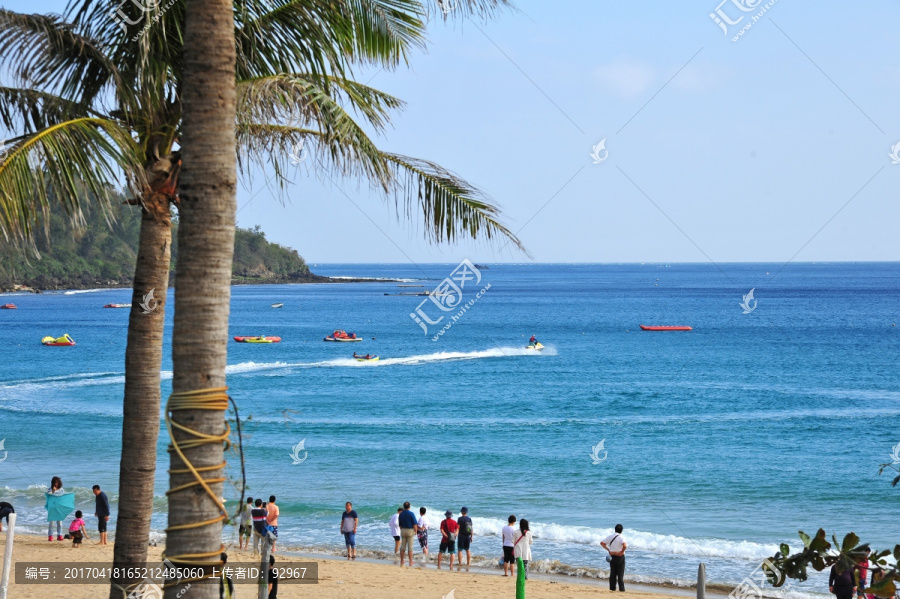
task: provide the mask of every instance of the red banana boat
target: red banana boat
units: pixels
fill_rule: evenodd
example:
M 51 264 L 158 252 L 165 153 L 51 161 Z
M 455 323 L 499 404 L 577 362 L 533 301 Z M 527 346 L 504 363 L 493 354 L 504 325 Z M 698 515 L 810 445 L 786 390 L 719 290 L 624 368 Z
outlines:
M 6 304 L 0 305 L 0 309 L 17 309 L 16 305 L 12 303 L 8 303 Z

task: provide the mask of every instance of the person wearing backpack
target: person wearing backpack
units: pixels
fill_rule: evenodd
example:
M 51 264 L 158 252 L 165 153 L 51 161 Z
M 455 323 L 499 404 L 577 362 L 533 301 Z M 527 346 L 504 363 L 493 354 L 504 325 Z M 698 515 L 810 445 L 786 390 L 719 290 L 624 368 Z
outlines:
M 522 559 L 524 566 L 524 576 L 527 580 L 527 569 L 529 561 L 532 559 L 531 550 L 531 546 L 533 543 L 533 537 L 530 529 L 528 520 L 523 518 L 519 521 L 520 529 L 514 533 L 513 542 L 514 557 Z
M 467 507 L 461 507 L 461 516 L 456 520 L 459 527 L 459 535 L 457 540 L 458 562 L 458 566 L 462 566 L 462 552 L 466 551 L 466 566 L 469 567 L 471 557 L 470 548 L 473 536 L 474 536 L 472 519 L 467 515 L 468 511 Z
M 621 534 L 624 527 L 620 524 L 615 525 L 615 533 L 608 536 L 601 542 L 601 546 L 605 548 L 609 554 L 608 560 L 610 565 L 610 590 L 615 592 L 617 583 L 619 591 L 624 592 L 625 552 L 627 548 L 627 544 Z
M 441 565 L 441 560 L 444 553 L 449 553 L 449 566 L 452 571 L 455 548 L 455 543 L 459 529 L 458 523 L 454 520 L 452 511 L 449 510 L 445 512 L 445 520 L 441 521 L 440 530 L 442 536 L 439 551 L 437 562 L 437 568 L 440 569 Z

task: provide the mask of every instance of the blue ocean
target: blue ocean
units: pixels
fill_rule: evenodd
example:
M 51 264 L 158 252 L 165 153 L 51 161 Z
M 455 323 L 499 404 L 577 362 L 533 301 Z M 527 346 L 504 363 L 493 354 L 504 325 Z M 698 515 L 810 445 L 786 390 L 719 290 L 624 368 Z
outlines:
M 895 459 L 900 438 L 900 263 L 765 264 L 648 264 L 496 264 L 446 284 L 457 264 L 315 265 L 318 275 L 372 278 L 366 283 L 234 286 L 231 299 L 231 335 L 278 335 L 280 344 L 229 344 L 229 384 L 242 418 L 249 496 L 278 496 L 281 544 L 303 551 L 339 551 L 338 524 L 344 501 L 352 501 L 360 517 L 360 556 L 393 551 L 387 521 L 402 501 L 427 507 L 434 527 L 445 510 L 467 506 L 476 526 L 473 552 L 484 567 L 494 567 L 501 553 L 500 530 L 510 513 L 533 522 L 535 570 L 568 574 L 603 574 L 605 553 L 598 543 L 621 522 L 629 545 L 627 575 L 635 580 L 690 584 L 703 561 L 710 581 L 737 584 L 782 542 L 798 547 L 797 531 L 855 532 L 878 548 L 893 547 L 900 537 L 895 508 L 900 494 L 878 467 Z M 42 491 L 56 474 L 92 514 L 91 484 L 101 484 L 116 505 L 127 310 L 101 309 L 108 302 L 130 302 L 130 289 L 2 295 L 20 309 L 0 311 L 0 440 L 0 499 L 13 502 L 27 531 L 45 532 Z M 165 528 L 168 437 L 160 434 L 155 531 Z M 40 337 L 68 333 L 77 341 L 76 347 L 43 347 Z M 361 343 L 325 343 L 322 338 L 338 328 L 357 334 Z M 640 325 L 691 325 L 690 332 L 644 332 Z M 162 394 L 170 393 L 170 312 Z M 797 592 L 828 592 L 821 577 L 814 577 Z M 238 457 L 230 453 L 230 475 L 239 482 Z M 531 334 L 546 346 L 542 351 L 525 349 Z M 380 356 L 378 362 L 356 362 L 353 352 Z M 241 492 L 229 485 L 225 497 L 233 508 Z M 430 297 L 409 295 L 437 288 L 442 292 Z

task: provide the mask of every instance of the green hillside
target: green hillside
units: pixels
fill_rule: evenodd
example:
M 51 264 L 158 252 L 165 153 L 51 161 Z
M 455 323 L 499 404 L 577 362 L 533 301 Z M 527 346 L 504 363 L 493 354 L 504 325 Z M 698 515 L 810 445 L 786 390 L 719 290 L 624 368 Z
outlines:
M 8 243 L 0 242 L 0 289 L 6 290 L 22 284 L 39 289 L 67 289 L 123 286 L 131 286 L 135 263 L 140 224 L 140 210 L 136 207 L 117 204 L 114 223 L 109 224 L 99 209 L 87 212 L 85 227 L 73 228 L 65 215 L 60 209 L 51 213 L 49 238 L 41 231 L 37 244 L 40 254 L 37 258 Z M 233 283 L 282 283 L 327 281 L 326 278 L 312 274 L 304 260 L 295 250 L 268 241 L 259 226 L 252 229 L 236 228 Z M 174 270 L 177 244 L 173 244 L 172 266 Z M 173 238 L 177 236 L 177 221 L 173 230 Z

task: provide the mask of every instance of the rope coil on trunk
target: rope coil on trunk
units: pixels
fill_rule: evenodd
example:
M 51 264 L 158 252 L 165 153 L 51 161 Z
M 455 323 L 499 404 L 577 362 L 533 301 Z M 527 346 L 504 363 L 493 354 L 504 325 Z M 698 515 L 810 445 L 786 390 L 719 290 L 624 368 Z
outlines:
M 229 440 L 231 429 L 227 422 L 224 433 L 218 434 L 206 434 L 172 421 L 172 413 L 177 411 L 198 410 L 209 410 L 225 412 L 228 408 L 230 399 L 226 392 L 228 387 L 221 387 L 174 393 L 167 400 L 165 422 L 171 441 L 168 447 L 168 452 L 177 454 L 185 468 L 168 470 L 170 474 L 192 474 L 195 480 L 172 488 L 166 492 L 166 496 L 200 485 L 216 505 L 220 512 L 220 516 L 206 521 L 168 526 L 165 530 L 167 534 L 171 531 L 194 529 L 212 525 L 227 520 L 227 511 L 219 497 L 212 490 L 208 484 L 222 483 L 227 480 L 225 476 L 205 478 L 200 474 L 224 469 L 227 465 L 225 461 L 217 465 L 197 467 L 192 464 L 184 454 L 183 450 L 195 449 L 203 445 L 224 443 L 226 451 L 230 446 Z M 197 567 L 211 567 L 224 565 L 219 556 L 226 549 L 223 544 L 216 551 L 168 556 L 162 556 L 177 565 Z M 205 573 L 202 577 L 180 580 L 178 583 L 191 582 L 211 577 L 211 573 Z M 176 430 L 190 437 L 179 442 L 174 434 Z M 166 583 L 163 588 L 174 586 L 176 583 Z

